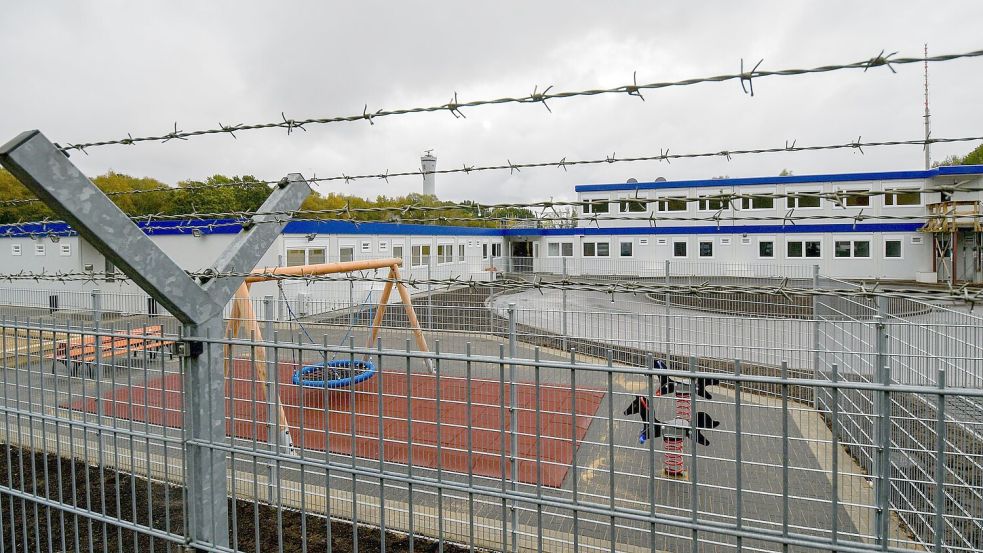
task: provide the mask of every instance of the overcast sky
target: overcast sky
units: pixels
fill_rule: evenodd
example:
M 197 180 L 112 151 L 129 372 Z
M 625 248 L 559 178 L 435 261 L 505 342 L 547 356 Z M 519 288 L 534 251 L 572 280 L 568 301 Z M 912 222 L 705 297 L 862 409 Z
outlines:
M 74 143 L 169 132 L 175 123 L 183 130 L 275 120 L 360 113 L 366 103 L 370 110 L 442 104 L 456 91 L 461 101 L 530 93 L 536 85 L 565 90 L 623 85 L 636 70 L 641 83 L 738 72 L 740 58 L 770 70 L 859 61 L 884 51 L 919 57 L 926 41 L 931 55 L 982 49 L 983 2 L 571 2 L 559 2 L 113 2 L 11 2 L 0 20 L 0 40 L 4 53 L 0 141 L 37 127 L 55 142 Z M 551 114 L 540 105 L 505 105 L 466 110 L 467 119 L 456 119 L 446 112 L 384 118 L 371 127 L 367 122 L 314 125 L 288 136 L 283 128 L 203 137 L 165 143 L 96 148 L 71 157 L 90 176 L 113 170 L 169 182 L 215 174 L 250 174 L 270 180 L 295 171 L 308 177 L 416 169 L 424 149 L 433 149 L 441 168 L 500 163 L 658 154 L 666 146 L 676 153 L 782 146 L 793 138 L 801 145 L 867 140 L 920 139 L 923 135 L 923 66 L 917 65 L 849 72 L 756 80 L 754 98 L 743 93 L 738 81 L 645 92 L 646 101 L 619 95 L 553 101 Z M 775 175 L 785 167 L 798 174 L 914 169 L 924 166 L 921 147 L 895 147 L 842 152 L 775 154 L 718 159 L 610 164 L 562 171 L 555 168 L 437 176 L 438 195 L 451 200 L 522 201 L 572 197 L 575 184 L 652 180 Z M 934 137 L 983 135 L 983 58 L 932 64 L 929 69 Z M 422 190 L 419 177 L 319 185 L 320 192 L 398 195 Z M 933 159 L 970 151 L 976 143 L 933 146 Z

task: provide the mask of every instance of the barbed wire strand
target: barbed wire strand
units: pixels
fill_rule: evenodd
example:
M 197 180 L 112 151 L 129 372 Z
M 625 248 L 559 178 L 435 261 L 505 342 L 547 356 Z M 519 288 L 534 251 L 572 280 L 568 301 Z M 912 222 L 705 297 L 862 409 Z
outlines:
M 983 287 L 966 285 L 958 287 L 938 288 L 915 287 L 877 280 L 864 282 L 851 288 L 827 288 L 792 285 L 795 280 L 806 281 L 810 279 L 775 278 L 780 281 L 776 285 L 754 284 L 715 284 L 706 276 L 702 282 L 685 284 L 641 279 L 634 281 L 624 280 L 614 281 L 559 279 L 514 280 L 510 279 L 482 280 L 461 276 L 419 279 L 410 277 L 394 278 L 365 274 L 295 275 L 278 274 L 274 269 L 249 272 L 216 272 L 206 271 L 187 271 L 189 277 L 201 279 L 260 277 L 275 281 L 297 281 L 309 284 L 328 282 L 350 282 L 401 283 L 411 289 L 454 288 L 490 288 L 507 291 L 556 290 L 595 292 L 610 294 L 660 294 L 669 293 L 698 295 L 715 294 L 767 294 L 788 297 L 805 297 L 828 296 L 858 298 L 870 298 L 879 297 L 959 301 L 971 303 L 983 300 Z M 22 271 L 17 273 L 0 274 L 0 281 L 66 282 L 99 282 L 109 278 L 115 281 L 129 281 L 127 276 L 116 273 L 75 272 L 51 273 Z
M 569 167 L 605 164 L 655 161 L 671 163 L 672 160 L 723 157 L 729 159 L 735 156 L 851 149 L 861 151 L 865 148 L 905 146 L 923 146 L 934 144 L 983 141 L 983 136 L 965 137 L 943 137 L 923 139 L 878 141 L 855 141 L 825 145 L 799 146 L 796 140 L 786 141 L 784 146 L 769 148 L 739 149 L 692 153 L 670 153 L 669 149 L 660 150 L 659 154 L 625 157 L 619 158 L 613 155 L 608 155 L 602 158 L 568 160 L 565 156 L 559 160 L 517 163 L 478 165 L 465 163 L 458 167 L 436 170 L 425 174 L 468 174 L 475 172 L 515 170 L 553 167 L 565 170 Z M 252 180 L 228 183 L 206 183 L 175 187 L 165 185 L 134 190 L 106 192 L 107 197 L 118 197 L 150 193 L 193 192 L 229 188 L 246 189 L 258 185 L 273 186 L 280 180 Z M 377 173 L 308 178 L 307 182 L 312 185 L 325 182 L 342 181 L 349 183 L 360 180 L 373 179 L 385 180 L 410 176 L 422 177 L 425 173 L 420 169 L 396 172 L 385 171 Z M 23 198 L 0 201 L 0 207 L 24 205 L 41 202 L 39 198 Z
M 220 122 L 215 128 L 186 131 L 179 129 L 177 121 L 173 125 L 173 129 L 164 134 L 134 137 L 130 132 L 126 137 L 117 139 L 74 143 L 58 146 L 63 152 L 76 151 L 86 153 L 87 149 L 112 145 L 133 145 L 144 142 L 166 143 L 172 140 L 186 140 L 193 137 L 215 134 L 227 134 L 233 137 L 244 131 L 267 129 L 285 129 L 289 135 L 296 129 L 305 130 L 308 125 L 363 121 L 374 124 L 376 119 L 419 113 L 448 112 L 456 118 L 466 118 L 464 110 L 483 106 L 507 104 L 542 104 L 552 113 L 547 101 L 612 94 L 623 94 L 642 98 L 641 92 L 665 88 L 689 86 L 704 83 L 718 83 L 735 80 L 740 82 L 742 88 L 746 93 L 745 83 L 750 85 L 753 96 L 753 80 L 780 76 L 785 77 L 856 69 L 862 69 L 865 73 L 872 68 L 885 66 L 894 74 L 894 66 L 916 63 L 941 62 L 983 56 L 983 50 L 926 57 L 895 57 L 897 51 L 886 55 L 883 50 L 876 56 L 852 63 L 834 64 L 802 69 L 760 70 L 761 61 L 749 71 L 744 71 L 742 59 L 740 72 L 679 80 L 638 84 L 634 76 L 632 83 L 612 87 L 570 91 L 553 91 L 553 86 L 548 86 L 540 93 L 538 85 L 529 95 L 467 101 L 461 101 L 456 91 L 447 103 L 429 106 L 388 110 L 382 109 L 371 111 L 366 103 L 361 112 L 349 115 L 295 119 L 289 118 L 282 112 L 279 120 L 261 123 L 227 125 Z

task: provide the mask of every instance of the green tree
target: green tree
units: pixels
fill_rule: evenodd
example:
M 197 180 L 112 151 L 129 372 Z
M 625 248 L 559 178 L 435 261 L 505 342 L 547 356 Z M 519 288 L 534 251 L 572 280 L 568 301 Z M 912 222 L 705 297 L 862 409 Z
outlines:
M 954 154 L 947 157 L 940 161 L 933 162 L 932 167 L 966 165 L 983 165 L 983 144 L 982 144 L 964 156 L 959 156 Z

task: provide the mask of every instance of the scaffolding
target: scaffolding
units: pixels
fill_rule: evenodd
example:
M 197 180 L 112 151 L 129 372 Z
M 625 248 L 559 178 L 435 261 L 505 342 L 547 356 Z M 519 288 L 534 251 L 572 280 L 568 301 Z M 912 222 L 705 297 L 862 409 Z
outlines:
M 980 253 L 983 249 L 983 222 L 981 222 L 981 202 L 977 200 L 951 200 L 927 205 L 929 219 L 919 231 L 933 234 L 933 269 L 937 272 L 939 280 L 953 285 L 960 281 L 978 281 L 982 273 Z M 972 270 L 960 272 L 957 263 L 959 255 L 957 245 L 968 238 L 973 246 L 969 251 L 974 255 Z

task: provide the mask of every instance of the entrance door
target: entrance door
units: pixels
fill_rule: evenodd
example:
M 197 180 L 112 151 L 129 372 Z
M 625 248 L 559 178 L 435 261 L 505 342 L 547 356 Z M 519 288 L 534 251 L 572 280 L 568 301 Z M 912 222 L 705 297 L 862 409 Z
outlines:
M 511 252 L 512 270 L 516 272 L 532 272 L 533 268 L 532 243 L 527 241 L 513 241 L 511 244 Z
M 981 268 L 980 233 L 975 232 L 971 229 L 961 229 L 958 233 L 956 244 L 956 254 L 954 271 L 956 280 L 966 282 L 979 282 L 981 279 Z

